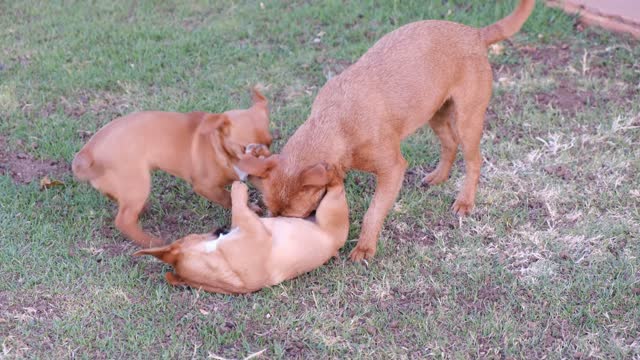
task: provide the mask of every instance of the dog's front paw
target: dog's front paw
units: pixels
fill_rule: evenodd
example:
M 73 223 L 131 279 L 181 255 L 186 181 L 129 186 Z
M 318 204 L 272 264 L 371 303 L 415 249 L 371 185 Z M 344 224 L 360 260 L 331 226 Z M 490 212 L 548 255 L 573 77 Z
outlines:
M 257 144 L 253 143 L 246 146 L 245 153 L 246 154 L 256 157 L 261 158 L 267 157 L 271 155 L 269 148 L 265 145 L 261 144 Z
M 460 199 L 457 199 L 452 206 L 452 211 L 455 215 L 460 216 L 466 216 L 470 214 L 474 206 L 474 204 Z
M 376 250 L 375 246 L 373 247 L 364 246 L 360 244 L 359 244 L 351 251 L 350 255 L 350 259 L 355 262 L 359 262 L 363 260 L 370 259 L 375 255 Z
M 234 181 L 232 184 L 231 191 L 232 193 L 236 193 L 241 194 L 239 193 L 244 193 L 248 192 L 248 187 L 244 182 L 238 181 Z
M 244 182 L 238 181 L 233 181 L 231 188 L 231 192 L 232 204 L 247 204 L 249 198 L 248 191 L 248 186 Z

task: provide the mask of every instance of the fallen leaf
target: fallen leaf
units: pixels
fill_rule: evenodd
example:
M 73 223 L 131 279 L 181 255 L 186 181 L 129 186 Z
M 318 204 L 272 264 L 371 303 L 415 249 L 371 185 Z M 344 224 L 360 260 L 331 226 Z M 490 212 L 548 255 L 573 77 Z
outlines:
M 502 55 L 504 52 L 504 45 L 503 45 L 499 43 L 495 43 L 497 44 L 492 44 L 489 48 L 490 53 L 497 56 Z
M 208 315 L 209 313 L 210 312 L 203 309 L 199 309 L 200 313 L 203 315 Z
M 59 180 L 51 179 L 47 176 L 44 176 L 40 181 L 40 190 L 48 189 L 53 187 L 60 186 L 64 186 L 65 184 Z

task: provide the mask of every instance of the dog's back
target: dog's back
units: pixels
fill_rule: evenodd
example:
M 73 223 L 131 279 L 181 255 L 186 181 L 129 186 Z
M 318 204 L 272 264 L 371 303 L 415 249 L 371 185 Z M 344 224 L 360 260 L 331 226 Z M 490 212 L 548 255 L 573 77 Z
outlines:
M 167 158 L 182 156 L 180 152 L 191 149 L 189 145 L 198 123 L 197 117 L 181 113 L 153 111 L 145 111 L 129 114 L 115 119 L 98 131 L 87 143 L 76 156 L 72 163 L 72 169 L 77 178 L 81 180 L 90 180 L 102 174 L 104 169 L 111 168 L 135 166 L 152 167 L 161 159 L 168 163 Z

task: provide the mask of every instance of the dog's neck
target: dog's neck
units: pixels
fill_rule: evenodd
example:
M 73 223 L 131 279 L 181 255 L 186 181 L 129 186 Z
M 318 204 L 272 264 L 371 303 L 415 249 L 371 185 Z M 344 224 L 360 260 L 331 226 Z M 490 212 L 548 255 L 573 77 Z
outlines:
M 212 135 L 206 134 L 208 135 L 195 134 L 192 144 L 191 155 L 194 171 L 199 174 L 209 174 L 220 173 L 222 169 L 226 170 L 225 173 L 232 179 L 235 175 L 233 168 L 234 159 L 230 158 L 220 142 L 224 140 L 220 138 L 213 142 L 211 138 Z
M 280 155 L 285 161 L 285 167 L 297 170 L 308 166 L 312 166 L 323 161 L 334 166 L 341 171 L 350 167 L 351 159 L 351 152 L 347 148 L 348 146 L 343 138 L 334 137 L 329 136 L 327 129 L 322 128 L 324 121 L 316 116 L 310 118 L 300 126 L 287 142 L 282 150 Z

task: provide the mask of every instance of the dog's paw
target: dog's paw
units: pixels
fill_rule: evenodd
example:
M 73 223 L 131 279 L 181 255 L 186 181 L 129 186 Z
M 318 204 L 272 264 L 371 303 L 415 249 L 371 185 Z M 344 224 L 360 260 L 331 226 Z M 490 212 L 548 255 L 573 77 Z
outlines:
M 231 192 L 234 193 L 244 193 L 248 192 L 248 186 L 243 182 L 239 181 L 235 181 L 232 183 Z
M 423 184 L 432 186 L 440 184 L 444 182 L 448 179 L 448 174 L 444 173 L 444 171 L 439 171 L 436 167 L 436 169 L 425 176 L 422 181 Z
M 460 216 L 466 216 L 470 214 L 474 206 L 473 203 L 470 203 L 457 199 L 452 206 L 452 211 L 455 215 Z
M 261 158 L 267 157 L 271 155 L 269 148 L 266 145 L 253 143 L 246 146 L 245 153 L 246 154 L 256 157 Z
M 363 260 L 370 259 L 375 255 L 376 249 L 375 247 L 372 248 L 359 245 L 358 245 L 351 251 L 350 255 L 350 259 L 355 262 L 359 262 Z
M 238 181 L 234 181 L 231 187 L 231 191 L 232 207 L 236 204 L 246 204 L 250 206 L 248 203 L 249 200 L 248 187 L 244 182 Z

